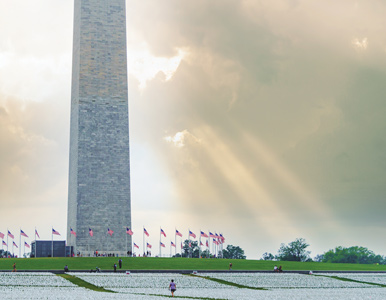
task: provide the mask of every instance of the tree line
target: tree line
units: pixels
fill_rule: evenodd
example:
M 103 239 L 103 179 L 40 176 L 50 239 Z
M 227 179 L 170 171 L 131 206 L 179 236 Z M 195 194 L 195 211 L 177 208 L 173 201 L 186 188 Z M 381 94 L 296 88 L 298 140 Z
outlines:
M 208 249 L 201 251 L 197 241 L 193 241 L 185 240 L 182 246 L 182 254 L 177 253 L 174 257 L 183 257 L 200 258 L 198 257 L 207 258 L 214 258 L 239 259 L 246 259 L 246 256 L 244 254 L 244 250 L 237 246 L 229 245 L 224 249 L 219 250 L 217 254 L 211 254 Z
M 310 246 L 303 238 L 298 238 L 286 245 L 283 243 L 281 244 L 277 255 L 265 252 L 262 257 L 263 260 L 293 261 L 308 262 L 341 263 L 376 264 L 386 264 L 386 256 L 378 255 L 372 251 L 365 247 L 358 246 L 346 247 L 339 246 L 334 249 L 331 249 L 324 253 L 317 255 L 313 260 L 310 256 L 310 252 L 306 249 Z

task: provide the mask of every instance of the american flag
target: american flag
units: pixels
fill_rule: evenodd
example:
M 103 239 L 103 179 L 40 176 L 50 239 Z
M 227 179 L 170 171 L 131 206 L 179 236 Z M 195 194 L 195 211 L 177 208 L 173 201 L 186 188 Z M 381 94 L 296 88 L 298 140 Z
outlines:
M 108 229 L 107 233 L 111 236 L 112 236 L 114 232 L 108 228 Z
M 191 231 L 189 231 L 189 236 L 194 237 L 192 238 L 196 238 L 196 235 Z
M 201 232 L 201 237 L 206 237 L 207 239 L 208 235 L 202 231 Z
M 3 239 L 4 238 L 4 234 L 0 232 L 0 238 Z
M 163 247 L 165 247 L 165 243 L 164 245 L 161 241 L 160 244 L 160 246 Z
M 172 247 L 176 247 L 176 246 L 171 240 L 171 245 Z
M 216 237 L 213 233 L 209 232 L 209 237 L 216 238 Z
M 70 233 L 76 236 L 77 236 L 75 231 L 71 228 L 70 229 Z
M 60 233 L 59 232 L 52 228 L 52 234 L 56 235 L 60 235 Z
M 134 243 L 134 247 L 139 249 L 139 246 Z
M 7 245 L 5 241 L 2 241 L 2 243 L 4 246 L 8 246 Z
M 213 238 L 213 243 L 217 245 L 220 244 L 214 239 Z
M 182 237 L 182 235 L 177 229 L 176 231 L 176 235 L 177 235 L 181 237 Z
M 209 243 L 210 242 L 206 241 L 206 247 L 209 247 Z
M 28 235 L 23 232 L 23 230 L 20 230 L 20 235 L 28 238 Z
M 40 240 L 40 237 L 36 229 L 35 228 L 35 233 L 38 237 Z
M 152 248 L 152 245 L 148 243 L 147 244 L 147 248 Z
M 149 238 L 149 234 L 145 228 L 144 229 L 144 234 L 148 236 Z
M 215 236 L 218 240 L 219 239 L 219 235 L 216 233 L 215 232 Z
M 191 247 L 191 242 L 189 242 L 189 247 Z
M 89 228 L 89 234 L 92 238 L 93 236 L 93 232 L 91 228 Z
M 26 242 L 24 243 L 25 247 L 30 248 L 30 245 Z
M 131 229 L 127 228 L 126 229 L 126 233 L 130 235 L 133 235 L 133 231 Z
M 200 240 L 200 246 L 203 246 L 203 244 Z
M 14 235 L 8 230 L 8 236 L 12 238 L 13 239 L 14 239 Z
M 223 243 L 225 240 L 225 239 L 222 234 L 220 234 L 220 238 L 222 241 Z
M 17 244 L 13 241 L 13 245 L 17 248 L 18 248 Z
M 162 228 L 161 229 L 161 234 L 165 236 L 163 237 L 166 237 L 166 235 Z

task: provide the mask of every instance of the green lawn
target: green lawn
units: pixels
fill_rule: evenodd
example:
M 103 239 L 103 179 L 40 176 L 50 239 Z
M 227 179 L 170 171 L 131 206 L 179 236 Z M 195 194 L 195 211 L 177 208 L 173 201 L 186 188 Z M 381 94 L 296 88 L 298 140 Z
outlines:
M 294 262 L 282 262 L 255 260 L 238 260 L 216 259 L 169 258 L 145 258 L 141 257 L 131 258 L 123 257 L 123 270 L 228 270 L 229 263 L 232 262 L 233 266 L 233 270 L 273 270 L 274 265 L 282 265 L 284 271 L 292 270 L 333 271 L 386 271 L 386 265 L 343 264 L 319 263 L 312 262 L 308 263 Z M 110 257 L 88 257 L 78 258 L 22 258 L 16 259 L 0 258 L 0 270 L 8 270 L 12 269 L 12 264 L 16 262 L 18 270 L 63 270 L 63 267 L 67 264 L 70 270 L 88 270 L 95 269 L 97 266 L 103 270 L 113 270 L 113 264 L 118 262 L 118 258 Z

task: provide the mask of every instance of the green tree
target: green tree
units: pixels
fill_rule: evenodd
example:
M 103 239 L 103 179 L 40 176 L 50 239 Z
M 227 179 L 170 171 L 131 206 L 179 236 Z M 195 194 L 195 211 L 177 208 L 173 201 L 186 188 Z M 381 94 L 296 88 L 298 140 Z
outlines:
M 5 250 L 0 249 L 0 257 L 6 257 L 11 255 L 11 253 Z
M 309 253 L 310 255 L 310 251 L 306 251 L 306 248 L 309 246 L 303 238 L 297 238 L 296 240 L 286 245 L 282 243 L 278 251 L 277 259 L 283 261 L 299 261 L 303 262 L 308 261 L 310 260 Z
M 383 264 L 385 263 L 385 258 L 380 255 L 377 255 L 372 251 L 365 247 L 354 246 L 347 248 L 339 246 L 324 253 L 322 262 L 337 263 L 351 263 L 368 264 L 372 264 L 376 263 Z
M 262 257 L 263 260 L 274 260 L 275 258 L 275 256 L 271 253 L 269 253 L 265 252 Z
M 210 253 L 208 249 L 205 250 L 201 252 L 201 257 L 204 258 L 210 258 Z
M 199 257 L 199 250 L 198 243 L 197 241 L 193 241 L 185 240 L 183 244 L 183 249 L 182 257 L 186 257 L 197 258 Z
M 314 257 L 314 262 L 323 262 L 324 256 L 324 254 L 319 254 L 317 255 L 316 255 L 315 259 Z
M 232 259 L 246 259 L 246 257 L 244 254 L 244 250 L 242 249 L 238 246 L 228 245 L 225 250 L 224 248 L 222 251 L 222 254 L 223 258 Z

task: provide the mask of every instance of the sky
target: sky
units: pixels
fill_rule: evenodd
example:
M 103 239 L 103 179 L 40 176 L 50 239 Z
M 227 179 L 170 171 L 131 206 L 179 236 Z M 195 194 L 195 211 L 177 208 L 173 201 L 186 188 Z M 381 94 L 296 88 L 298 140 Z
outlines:
M 385 227 L 386 195 L 386 34 L 386 3 L 382 1 L 285 0 L 259 1 L 254 0 L 170 1 L 127 0 L 127 44 L 128 50 L 132 223 L 134 242 L 142 247 L 142 226 L 150 233 L 149 243 L 158 246 L 160 227 L 167 233 L 162 242 L 170 244 L 176 227 L 187 238 L 188 230 L 223 233 L 227 244 L 241 246 L 248 258 L 260 259 L 265 252 L 276 254 L 281 244 L 304 237 L 313 257 L 336 247 L 364 246 L 378 254 L 386 255 Z M 66 237 L 68 183 L 73 13 L 73 0 L 0 0 L 0 232 L 10 231 L 18 237 L 20 228 L 28 234 L 31 242 L 35 226 L 42 239 L 51 239 L 51 226 Z

